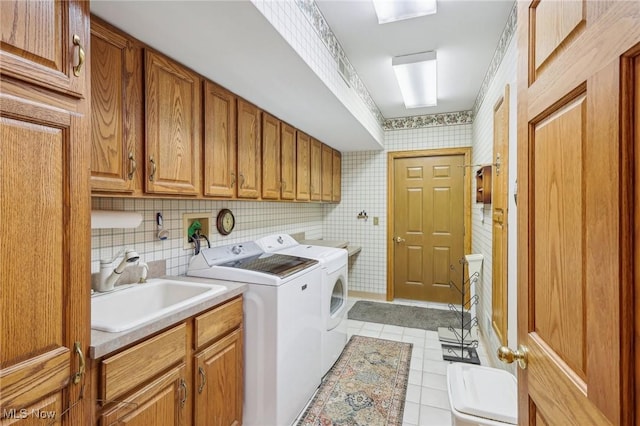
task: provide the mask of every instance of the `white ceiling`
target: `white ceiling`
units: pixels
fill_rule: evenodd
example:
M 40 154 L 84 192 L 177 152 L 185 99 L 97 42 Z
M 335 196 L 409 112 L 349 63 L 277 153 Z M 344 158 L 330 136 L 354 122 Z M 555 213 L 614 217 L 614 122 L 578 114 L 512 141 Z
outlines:
M 371 0 L 316 0 L 318 6 L 343 48 L 347 56 L 385 118 L 390 118 L 468 110 L 472 107 L 513 5 L 514 0 L 438 0 L 436 14 L 379 25 Z M 406 109 L 391 65 L 391 57 L 428 51 L 437 50 L 438 94 L 438 105 L 434 107 Z
M 221 1 L 114 1 L 92 0 L 91 11 L 103 19 L 289 123 L 341 151 L 377 150 L 383 147 L 378 135 L 372 135 L 335 96 L 271 25 L 252 3 L 243 0 Z M 438 14 L 379 26 L 369 0 L 337 1 L 319 0 L 319 7 L 339 40 L 356 71 L 386 118 L 442 112 L 451 112 L 471 109 L 514 0 L 484 1 L 438 0 Z M 405 110 L 390 63 L 392 56 L 417 52 L 438 49 L 439 96 L 441 100 L 437 107 Z

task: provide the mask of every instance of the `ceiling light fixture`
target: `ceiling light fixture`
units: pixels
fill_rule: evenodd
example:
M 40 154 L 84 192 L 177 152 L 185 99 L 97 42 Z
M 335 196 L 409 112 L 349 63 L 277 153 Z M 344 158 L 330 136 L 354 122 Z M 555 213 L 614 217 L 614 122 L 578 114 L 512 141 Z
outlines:
M 426 15 L 435 14 L 437 10 L 436 0 L 404 0 L 400 1 L 396 0 L 372 0 L 378 19 L 379 24 L 381 24 L 418 17 Z
M 392 58 L 392 65 L 399 84 L 406 108 L 413 108 L 437 106 L 437 72 L 436 51 L 430 51 L 421 53 L 395 57 Z

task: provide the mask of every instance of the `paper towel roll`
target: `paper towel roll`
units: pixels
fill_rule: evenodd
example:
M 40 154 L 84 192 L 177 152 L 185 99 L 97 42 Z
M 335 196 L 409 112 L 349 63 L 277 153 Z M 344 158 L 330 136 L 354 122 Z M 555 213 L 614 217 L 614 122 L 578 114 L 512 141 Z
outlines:
M 112 228 L 135 228 L 139 226 L 142 220 L 142 215 L 139 213 L 131 211 L 119 211 L 97 210 L 91 210 L 91 229 Z

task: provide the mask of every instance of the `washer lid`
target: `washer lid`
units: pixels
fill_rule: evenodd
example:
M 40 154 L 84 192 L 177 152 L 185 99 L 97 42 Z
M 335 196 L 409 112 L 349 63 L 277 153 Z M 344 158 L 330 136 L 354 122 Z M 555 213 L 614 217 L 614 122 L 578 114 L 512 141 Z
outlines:
M 275 275 L 281 278 L 285 278 L 311 266 L 318 264 L 317 260 L 288 255 L 265 253 L 260 255 L 256 255 L 218 265 L 224 267 L 235 268 Z
M 456 363 L 448 366 L 448 382 L 450 396 L 453 407 L 458 411 L 463 413 L 509 424 L 517 424 L 517 384 L 515 376 L 503 370 L 479 366 L 474 366 Z

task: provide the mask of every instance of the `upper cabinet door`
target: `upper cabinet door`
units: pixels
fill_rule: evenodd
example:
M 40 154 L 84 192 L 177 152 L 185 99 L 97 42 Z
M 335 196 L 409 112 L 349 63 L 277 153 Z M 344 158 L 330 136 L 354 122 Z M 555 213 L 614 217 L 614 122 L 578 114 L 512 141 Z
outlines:
M 333 172 L 332 185 L 333 183 L 332 200 L 334 202 L 341 202 L 341 154 L 338 150 L 333 150 Z
M 253 105 L 241 99 L 238 99 L 238 122 L 237 126 L 238 138 L 238 177 L 237 196 L 240 198 L 258 198 L 260 194 L 261 160 L 261 129 L 260 110 Z
M 142 119 L 143 115 L 142 98 L 142 50 L 123 34 L 93 17 L 91 27 L 91 127 L 92 131 L 91 186 L 93 191 L 101 191 L 129 193 L 141 187 L 142 174 L 140 165 L 144 162 L 142 151 Z
M 262 113 L 262 199 L 280 199 L 281 185 L 280 166 L 281 162 L 280 149 L 280 121 L 267 113 Z
M 322 181 L 321 185 L 322 189 L 322 201 L 332 201 L 332 195 L 333 185 L 332 181 L 333 175 L 333 152 L 332 148 L 328 146 L 323 144 L 322 147 Z
M 310 196 L 309 188 L 310 186 L 310 137 L 302 132 L 297 132 L 296 142 L 297 140 L 296 157 L 296 199 L 300 201 L 310 201 Z
M 0 15 L 1 19 L 0 32 L 1 36 L 0 71 L 15 78 L 78 97 L 83 97 L 86 89 L 85 75 L 87 68 L 84 62 L 89 42 L 88 19 L 88 2 L 77 0 L 62 1 L 58 0 L 25 1 L 21 0 L 2 0 L 0 4 Z
M 200 192 L 201 98 L 200 76 L 180 65 L 147 49 L 145 57 L 146 91 L 146 192 L 164 194 L 196 195 Z
M 320 201 L 322 198 L 322 186 L 321 182 L 322 170 L 322 143 L 311 137 L 310 148 L 310 201 Z
M 236 133 L 236 97 L 229 91 L 206 80 L 204 88 L 204 194 L 208 196 L 234 198 L 236 194 L 236 152 L 237 148 Z
M 296 129 L 282 122 L 281 127 L 281 180 L 282 184 L 281 195 L 281 199 L 286 200 L 293 200 L 296 196 Z

